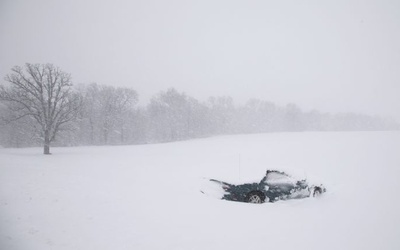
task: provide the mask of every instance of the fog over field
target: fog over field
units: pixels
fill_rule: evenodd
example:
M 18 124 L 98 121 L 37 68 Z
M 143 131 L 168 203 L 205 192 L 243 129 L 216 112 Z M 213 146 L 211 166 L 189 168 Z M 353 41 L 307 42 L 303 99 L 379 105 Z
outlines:
M 398 197 L 400 156 L 400 2 L 392 0 L 282 1 L 262 0 L 240 1 L 236 0 L 172 1 L 150 0 L 77 0 L 65 1 L 43 0 L 0 0 L 0 250 L 172 249 L 258 249 L 262 247 L 277 249 L 400 249 L 400 218 Z M 211 185 L 210 178 L 237 184 L 260 182 L 268 169 L 283 171 L 326 186 L 327 190 L 321 197 L 253 204 L 223 200 L 220 186 Z

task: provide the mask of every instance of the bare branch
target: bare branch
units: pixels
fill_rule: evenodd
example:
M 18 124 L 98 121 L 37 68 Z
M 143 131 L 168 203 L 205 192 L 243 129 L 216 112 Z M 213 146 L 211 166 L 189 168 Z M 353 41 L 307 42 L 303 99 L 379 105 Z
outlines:
M 12 85 L 8 88 L 0 85 L 0 100 L 6 104 L 13 114 L 9 118 L 11 122 L 26 117 L 32 117 L 37 123 L 41 129 L 44 136 L 45 153 L 49 153 L 49 145 L 63 125 L 75 119 L 79 110 L 81 103 L 76 100 L 71 90 L 71 86 L 70 75 L 53 66 L 52 64 L 31 64 L 27 63 L 24 69 L 17 66 L 11 69 L 12 73 L 6 76 L 4 79 Z

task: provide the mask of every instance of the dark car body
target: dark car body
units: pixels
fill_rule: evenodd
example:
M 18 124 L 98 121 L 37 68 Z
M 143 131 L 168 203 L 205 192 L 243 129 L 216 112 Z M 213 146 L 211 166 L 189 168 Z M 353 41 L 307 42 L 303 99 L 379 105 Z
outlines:
M 303 198 L 312 196 L 316 196 L 326 191 L 326 189 L 321 185 L 309 185 L 306 180 L 296 180 L 286 173 L 275 170 L 267 170 L 266 175 L 262 178 L 260 182 L 235 185 L 212 179 L 210 181 L 219 183 L 224 190 L 224 195 L 222 199 L 233 201 L 248 202 L 253 203 L 274 202 L 280 200 Z

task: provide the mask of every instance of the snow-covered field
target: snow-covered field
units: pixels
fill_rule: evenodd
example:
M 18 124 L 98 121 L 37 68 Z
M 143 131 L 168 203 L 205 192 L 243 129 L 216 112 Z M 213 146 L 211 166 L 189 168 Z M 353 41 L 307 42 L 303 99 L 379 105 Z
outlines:
M 400 249 L 400 132 L 303 132 L 225 136 L 181 142 L 151 145 L 96 147 L 53 148 L 51 157 L 42 155 L 40 148 L 18 149 L 0 149 L 0 250 L 35 250 L 58 249 L 84 250 L 165 249 L 262 249 Z M 261 179 L 267 169 L 288 169 L 324 183 L 328 190 L 322 197 L 262 204 L 261 205 L 224 201 L 203 194 L 199 191 L 208 184 L 203 178 L 209 177 L 231 182 L 243 182 Z

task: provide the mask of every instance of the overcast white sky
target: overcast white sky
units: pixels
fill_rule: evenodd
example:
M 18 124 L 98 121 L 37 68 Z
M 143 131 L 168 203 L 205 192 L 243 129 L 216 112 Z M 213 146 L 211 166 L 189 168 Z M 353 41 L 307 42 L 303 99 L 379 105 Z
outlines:
M 304 0 L 220 0 L 182 1 L 144 0 L 140 1 L 70 0 L 0 0 L 0 73 L 1 79 L 16 65 L 22 65 L 26 62 L 37 63 L 52 63 L 71 73 L 75 83 L 95 83 L 131 87 L 138 92 L 142 100 L 147 100 L 155 93 L 173 87 L 201 100 L 218 95 L 231 95 L 238 103 L 253 97 L 275 102 L 279 104 L 295 103 L 305 110 L 315 109 L 331 112 L 342 112 L 346 111 L 388 115 L 400 120 L 400 1 Z

